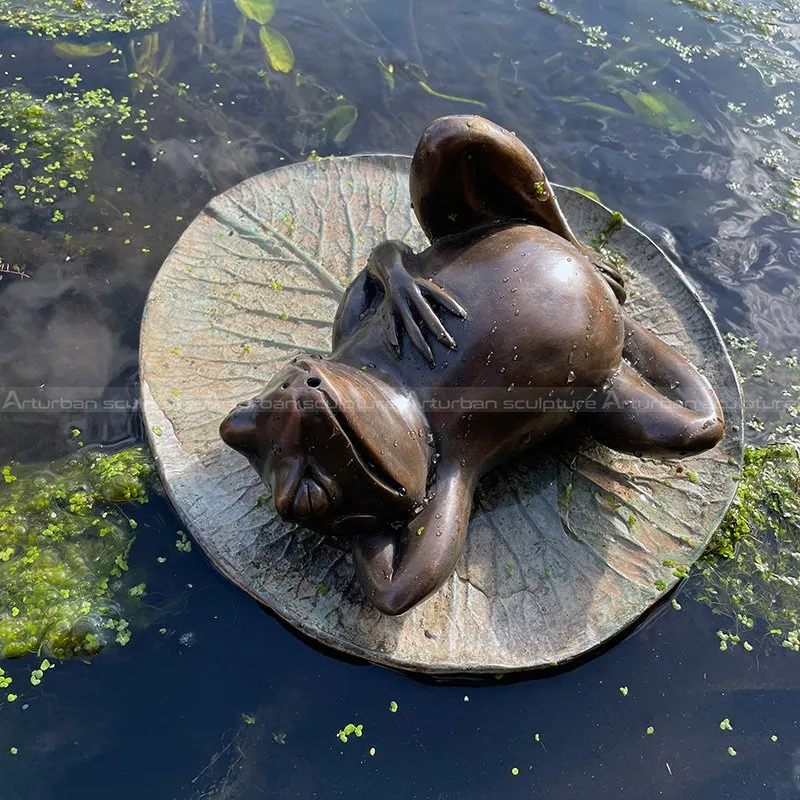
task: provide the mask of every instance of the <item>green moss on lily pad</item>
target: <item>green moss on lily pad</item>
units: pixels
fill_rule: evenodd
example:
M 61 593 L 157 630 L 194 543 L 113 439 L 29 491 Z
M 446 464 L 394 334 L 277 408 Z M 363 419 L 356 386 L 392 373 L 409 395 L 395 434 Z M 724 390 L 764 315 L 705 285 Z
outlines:
M 180 12 L 180 0 L 24 0 L 0 0 L 0 25 L 25 30 L 30 34 L 51 37 L 75 35 L 80 36 L 110 33 L 129 33 L 133 31 L 147 29 L 167 21 Z
M 89 452 L 43 469 L 5 465 L 0 474 L 0 655 L 11 658 L 42 651 L 59 658 L 95 653 L 114 640 L 124 645 L 130 637 L 127 620 L 122 619 L 120 602 L 135 596 L 123 586 L 123 577 L 128 568 L 127 557 L 134 540 L 131 523 L 118 504 L 147 502 L 148 483 L 155 469 L 141 448 L 130 448 L 114 454 Z

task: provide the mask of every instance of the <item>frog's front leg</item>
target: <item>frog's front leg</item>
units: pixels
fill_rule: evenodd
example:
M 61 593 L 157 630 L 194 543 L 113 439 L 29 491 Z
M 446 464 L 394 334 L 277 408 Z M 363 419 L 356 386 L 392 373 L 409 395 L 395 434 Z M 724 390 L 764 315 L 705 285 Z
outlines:
M 377 246 L 371 253 L 366 269 L 367 276 L 381 287 L 384 297 L 381 310 L 386 338 L 399 355 L 400 347 L 400 327 L 404 328 L 414 346 L 430 364 L 434 364 L 433 354 L 423 335 L 422 327 L 432 333 L 442 344 L 455 349 L 456 343 L 447 331 L 432 307 L 432 301 L 452 314 L 464 318 L 468 313 L 447 291 L 420 275 L 417 266 L 417 256 L 409 246 L 399 241 L 387 241 Z M 415 319 L 415 313 L 420 322 Z
M 398 615 L 407 611 L 437 590 L 453 572 L 464 545 L 470 516 L 473 487 L 463 476 L 454 471 L 449 475 L 440 476 L 436 483 L 436 494 L 419 514 L 399 532 L 384 532 L 357 536 L 353 541 L 353 554 L 356 574 L 369 602 L 386 615 Z

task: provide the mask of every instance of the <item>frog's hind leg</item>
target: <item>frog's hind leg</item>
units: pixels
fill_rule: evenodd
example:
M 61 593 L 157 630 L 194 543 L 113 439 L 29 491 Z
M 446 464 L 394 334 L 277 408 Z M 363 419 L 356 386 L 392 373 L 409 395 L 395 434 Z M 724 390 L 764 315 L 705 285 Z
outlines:
M 398 615 L 407 611 L 437 590 L 452 573 L 464 546 L 470 514 L 474 484 L 456 468 L 443 470 L 440 464 L 435 485 L 435 494 L 424 509 L 398 532 L 389 531 L 359 535 L 353 541 L 353 554 L 356 574 L 368 601 L 386 615 Z
M 516 135 L 479 116 L 471 115 L 452 115 L 438 118 L 426 128 L 417 146 L 411 167 L 410 188 L 413 207 L 423 229 L 432 241 L 486 224 L 522 220 L 545 228 L 573 243 L 577 243 L 541 165 L 534 155 Z
M 626 295 L 623 277 L 597 254 L 578 241 L 559 205 L 554 190 L 537 158 L 515 134 L 479 116 L 469 115 L 454 115 L 439 118 L 430 124 L 420 139 L 411 165 L 410 188 L 413 208 L 423 229 L 432 242 L 485 225 L 516 221 L 522 221 L 542 227 L 565 239 L 586 255 L 604 277 L 620 303 L 625 303 Z
M 592 437 L 615 450 L 649 457 L 680 457 L 698 453 L 714 447 L 724 435 L 723 411 L 709 382 L 680 354 L 646 329 L 626 317 L 625 322 L 626 342 L 623 353 L 625 360 L 602 401 L 600 410 L 586 412 L 583 421 Z

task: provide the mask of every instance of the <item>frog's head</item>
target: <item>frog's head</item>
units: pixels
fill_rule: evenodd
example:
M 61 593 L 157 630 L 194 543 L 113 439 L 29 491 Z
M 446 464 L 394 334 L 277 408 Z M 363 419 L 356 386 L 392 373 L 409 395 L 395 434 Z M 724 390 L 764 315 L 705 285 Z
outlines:
M 224 441 L 249 459 L 265 484 L 271 487 L 275 507 L 280 516 L 316 530 L 345 533 L 372 529 L 387 523 L 407 520 L 424 499 L 433 451 L 425 418 L 415 397 L 402 392 L 372 372 L 365 371 L 327 359 L 298 356 L 279 372 L 257 397 L 234 408 L 219 428 Z

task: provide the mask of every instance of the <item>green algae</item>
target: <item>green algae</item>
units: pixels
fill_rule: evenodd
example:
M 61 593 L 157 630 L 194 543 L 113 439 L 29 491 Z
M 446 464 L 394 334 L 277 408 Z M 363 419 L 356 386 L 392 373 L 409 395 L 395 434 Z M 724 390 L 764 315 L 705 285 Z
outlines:
M 105 130 L 112 125 L 120 125 L 132 114 L 127 98 L 117 101 L 107 88 L 84 90 L 79 89 L 81 77 L 77 74 L 60 80 L 64 88 L 43 97 L 35 96 L 20 86 L 0 88 L 0 196 L 7 195 L 12 188 L 20 200 L 27 200 L 36 205 L 56 203 L 59 198 L 73 194 L 88 180 L 94 150 Z
M 783 10 L 793 10 L 797 4 L 793 2 L 780 2 L 771 4 L 747 2 L 743 0 L 673 0 L 673 4 L 688 6 L 695 10 L 701 18 L 715 22 L 731 19 L 738 22 L 740 26 L 768 37 L 774 36 L 779 30 Z
M 141 448 L 131 448 L 113 454 L 86 452 L 45 469 L 5 465 L 0 474 L 0 655 L 10 658 L 43 651 L 58 658 L 95 653 L 112 641 L 125 645 L 130 637 L 129 623 L 121 617 L 123 599 L 140 597 L 145 591 L 141 584 L 129 590 L 123 588 L 123 577 L 128 569 L 128 555 L 134 540 L 132 522 L 119 506 L 146 503 L 153 466 Z
M 163 23 L 178 15 L 180 8 L 180 0 L 123 0 L 115 3 L 108 0 L 37 0 L 23 3 L 18 0 L 0 0 L 0 25 L 25 30 L 30 34 L 48 37 L 81 36 L 115 33 L 129 33 L 150 28 Z
M 729 620 L 731 626 L 718 632 L 721 650 L 741 644 L 746 651 L 754 650 L 748 639 L 763 638 L 795 652 L 800 652 L 800 366 L 795 355 L 780 360 L 760 351 L 752 340 L 728 336 L 733 356 L 745 386 L 755 386 L 750 398 L 759 395 L 758 387 L 780 387 L 781 411 L 771 420 L 750 419 L 747 425 L 764 443 L 746 445 L 743 467 L 734 501 L 699 565 L 700 580 L 696 585 L 698 599 Z
M 701 601 L 732 619 L 733 626 L 720 637 L 722 649 L 747 641 L 747 635 L 753 636 L 758 623 L 768 630 L 767 636 L 777 640 L 785 648 L 800 652 L 800 459 L 797 449 L 790 444 L 746 447 L 744 465 L 735 500 L 721 527 L 716 533 L 704 558 L 701 570 L 705 583 L 699 595 Z
M 549 0 L 540 0 L 538 5 L 540 9 L 551 16 L 559 17 L 580 31 L 584 38 L 581 42 L 584 46 L 602 49 L 609 49 L 612 45 L 608 41 L 608 33 L 601 25 L 590 25 L 586 23 L 584 19 L 575 15 L 568 11 L 563 11 L 559 9 Z

